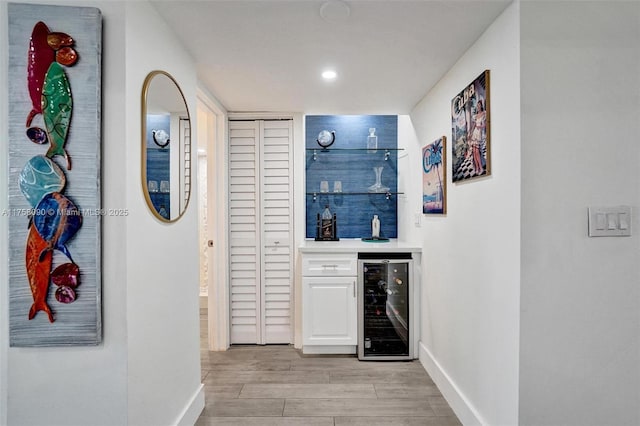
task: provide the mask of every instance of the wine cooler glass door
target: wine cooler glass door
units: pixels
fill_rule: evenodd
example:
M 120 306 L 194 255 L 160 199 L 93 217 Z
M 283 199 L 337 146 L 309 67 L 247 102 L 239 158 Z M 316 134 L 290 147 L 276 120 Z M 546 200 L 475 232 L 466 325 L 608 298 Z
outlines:
M 397 359 L 411 359 L 412 351 L 409 315 L 409 280 L 411 261 L 403 260 L 360 260 L 361 287 L 359 304 L 360 322 L 359 329 L 360 335 L 358 352 L 359 358 L 384 360 Z

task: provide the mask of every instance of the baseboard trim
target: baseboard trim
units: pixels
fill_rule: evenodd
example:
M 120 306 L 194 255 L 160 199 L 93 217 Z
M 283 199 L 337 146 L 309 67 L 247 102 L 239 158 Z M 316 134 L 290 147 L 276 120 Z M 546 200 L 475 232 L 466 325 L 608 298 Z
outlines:
M 464 426 L 477 425 L 483 425 L 487 424 L 470 402 L 456 385 L 421 340 L 419 343 L 419 360 L 453 410 L 460 421 Z
M 183 411 L 180 415 L 175 423 L 178 426 L 193 426 L 196 422 L 204 409 L 205 405 L 205 400 L 204 385 L 201 383 L 197 390 Z

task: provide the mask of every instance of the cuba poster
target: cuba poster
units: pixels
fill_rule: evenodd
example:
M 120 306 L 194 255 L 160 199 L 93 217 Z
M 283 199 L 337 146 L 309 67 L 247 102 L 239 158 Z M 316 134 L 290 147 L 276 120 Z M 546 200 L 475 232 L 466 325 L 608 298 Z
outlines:
M 442 136 L 441 138 L 426 146 L 422 150 L 423 182 L 423 214 L 446 214 L 446 137 Z
M 490 175 L 490 125 L 489 92 L 490 70 L 486 70 L 452 99 L 451 107 L 452 123 L 452 181 L 456 182 Z

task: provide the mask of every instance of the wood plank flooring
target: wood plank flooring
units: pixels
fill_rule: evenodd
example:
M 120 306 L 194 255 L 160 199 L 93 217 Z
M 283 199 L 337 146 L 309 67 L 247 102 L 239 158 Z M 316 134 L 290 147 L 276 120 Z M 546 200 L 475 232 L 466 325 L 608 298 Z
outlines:
M 211 352 L 206 350 L 206 308 L 201 313 L 201 354 L 202 378 L 205 388 L 205 408 L 195 426 L 225 425 L 244 426 L 443 426 L 461 425 L 459 421 L 431 379 L 418 361 L 406 362 L 388 362 L 358 361 L 355 356 L 304 355 L 291 346 L 233 346 L 226 352 Z

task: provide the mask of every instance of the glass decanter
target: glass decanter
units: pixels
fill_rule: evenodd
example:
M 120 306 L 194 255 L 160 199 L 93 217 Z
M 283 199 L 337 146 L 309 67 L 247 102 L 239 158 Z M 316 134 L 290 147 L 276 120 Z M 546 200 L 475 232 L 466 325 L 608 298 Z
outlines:
M 370 153 L 376 153 L 377 151 L 377 137 L 375 134 L 376 129 L 374 128 L 369 128 L 369 135 L 367 139 L 367 152 Z
M 381 181 L 381 177 L 384 166 L 378 166 L 373 168 L 376 177 L 376 181 L 374 185 L 369 186 L 368 190 L 369 192 L 384 193 L 388 192 L 390 188 L 382 185 Z

